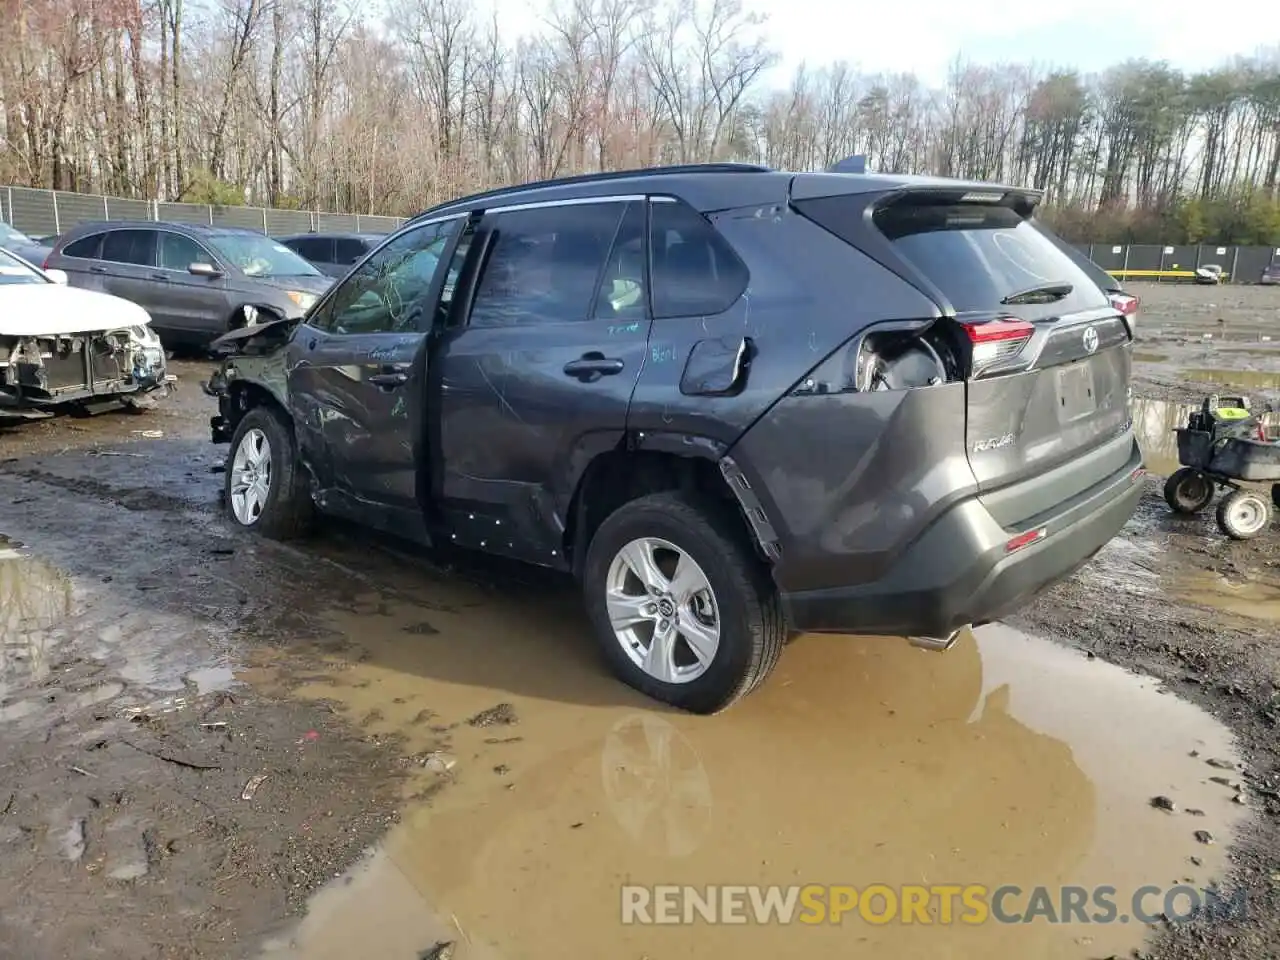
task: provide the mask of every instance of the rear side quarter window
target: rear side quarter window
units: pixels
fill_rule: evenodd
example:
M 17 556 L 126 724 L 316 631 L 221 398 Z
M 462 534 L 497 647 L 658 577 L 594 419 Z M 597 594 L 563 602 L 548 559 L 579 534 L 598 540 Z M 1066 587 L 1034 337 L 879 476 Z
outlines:
M 672 318 L 721 314 L 740 298 L 748 285 L 750 277 L 748 269 L 730 245 L 703 216 L 684 203 L 656 199 L 651 205 L 650 241 L 652 264 L 652 310 L 654 318 Z
M 98 259 L 103 235 L 99 233 L 80 238 L 66 245 L 61 252 L 62 256 L 80 259 Z

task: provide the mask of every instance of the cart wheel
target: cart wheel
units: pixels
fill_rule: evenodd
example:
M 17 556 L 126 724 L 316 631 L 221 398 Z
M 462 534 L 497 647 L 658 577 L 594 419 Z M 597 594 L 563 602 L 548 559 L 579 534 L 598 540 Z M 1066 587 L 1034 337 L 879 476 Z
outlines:
M 1228 536 L 1237 540 L 1246 540 L 1255 537 L 1268 526 L 1271 518 L 1271 506 L 1261 493 L 1251 490 L 1240 489 L 1232 492 L 1222 499 L 1217 509 L 1217 521 L 1222 531 Z
M 1199 470 L 1189 467 L 1182 467 L 1173 473 L 1166 482 L 1164 490 L 1165 499 L 1172 509 L 1182 514 L 1195 514 L 1205 509 L 1212 501 L 1215 491 L 1215 486 L 1212 480 Z

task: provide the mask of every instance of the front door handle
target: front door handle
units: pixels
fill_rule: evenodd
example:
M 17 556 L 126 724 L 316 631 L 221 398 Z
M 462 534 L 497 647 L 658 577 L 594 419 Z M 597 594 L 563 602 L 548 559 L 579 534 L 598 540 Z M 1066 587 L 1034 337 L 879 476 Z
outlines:
M 571 361 L 565 365 L 563 369 L 565 374 L 585 382 L 592 382 L 606 375 L 615 375 L 622 372 L 625 366 L 624 361 L 619 358 L 607 358 L 601 353 L 593 351 L 585 354 L 577 360 Z
M 406 383 L 409 379 L 409 375 L 406 369 L 396 366 L 384 366 L 377 372 L 368 376 L 367 382 L 380 388 L 389 390 L 394 389 Z
M 105 274 L 108 272 L 106 267 L 94 265 L 89 267 L 89 272 L 96 274 Z
M 169 278 L 167 274 L 161 273 L 151 273 L 148 278 L 154 281 L 167 282 Z

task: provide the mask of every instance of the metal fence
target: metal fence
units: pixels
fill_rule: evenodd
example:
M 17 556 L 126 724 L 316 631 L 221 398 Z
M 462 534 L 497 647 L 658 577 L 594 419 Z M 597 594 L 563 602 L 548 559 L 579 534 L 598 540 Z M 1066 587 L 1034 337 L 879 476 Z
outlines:
M 353 215 L 256 207 L 158 202 L 11 186 L 0 188 L 0 218 L 30 236 L 56 235 L 84 221 L 135 219 L 184 222 L 249 228 L 271 235 L 320 231 L 392 232 L 406 221 L 402 218 L 370 215 Z M 1257 284 L 1267 266 L 1280 262 L 1280 247 L 1195 245 L 1118 245 L 1093 243 L 1076 245 L 1096 264 L 1119 278 L 1171 282 L 1191 280 L 1197 267 L 1215 264 L 1221 267 L 1226 281 Z
M 162 202 L 9 186 L 0 188 L 0 218 L 24 233 L 36 237 L 59 234 L 82 222 L 110 220 L 153 220 L 248 228 L 272 235 L 320 231 L 391 232 L 405 222 L 403 218 L 369 215 L 352 215 L 256 207 Z
M 1224 281 L 1244 283 L 1258 283 L 1264 271 L 1273 263 L 1280 264 L 1280 247 L 1200 245 L 1119 245 L 1094 243 L 1075 245 L 1096 264 L 1118 278 L 1164 282 L 1178 282 L 1193 279 L 1196 268 L 1213 265 L 1221 267 Z

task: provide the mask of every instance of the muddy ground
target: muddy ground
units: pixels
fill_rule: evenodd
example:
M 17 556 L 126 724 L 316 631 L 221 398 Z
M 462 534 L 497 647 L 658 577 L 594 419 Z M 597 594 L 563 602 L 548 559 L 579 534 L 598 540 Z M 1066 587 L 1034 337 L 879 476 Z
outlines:
M 422 556 L 335 525 L 303 544 L 283 546 L 236 534 L 219 519 L 220 449 L 206 442 L 210 403 L 197 386 L 207 364 L 175 362 L 180 392 L 156 412 L 0 425 L 0 596 L 0 957 L 235 960 L 266 955 L 312 960 L 366 956 L 371 936 L 386 959 L 454 954 L 455 958 L 786 956 L 808 935 L 807 956 L 972 956 L 1264 958 L 1280 953 L 1280 693 L 1280 526 L 1249 544 L 1227 542 L 1210 517 L 1173 518 L 1158 493 L 1179 403 L 1241 383 L 1263 398 L 1280 364 L 1280 289 L 1134 286 L 1144 302 L 1135 391 L 1151 459 L 1150 493 L 1127 529 L 1096 561 L 1004 628 L 986 628 L 942 656 L 878 638 L 799 638 L 770 684 L 730 713 L 706 720 L 659 710 L 602 674 L 572 590 L 553 577 L 458 556 Z M 1247 919 L 1062 931 L 1037 925 L 976 931 L 857 926 L 831 929 L 625 928 L 618 923 L 616 886 L 625 883 L 921 882 L 1126 883 L 1222 882 L 1248 890 Z M 1174 812 L 1149 807 L 1155 794 L 1172 798 Z

